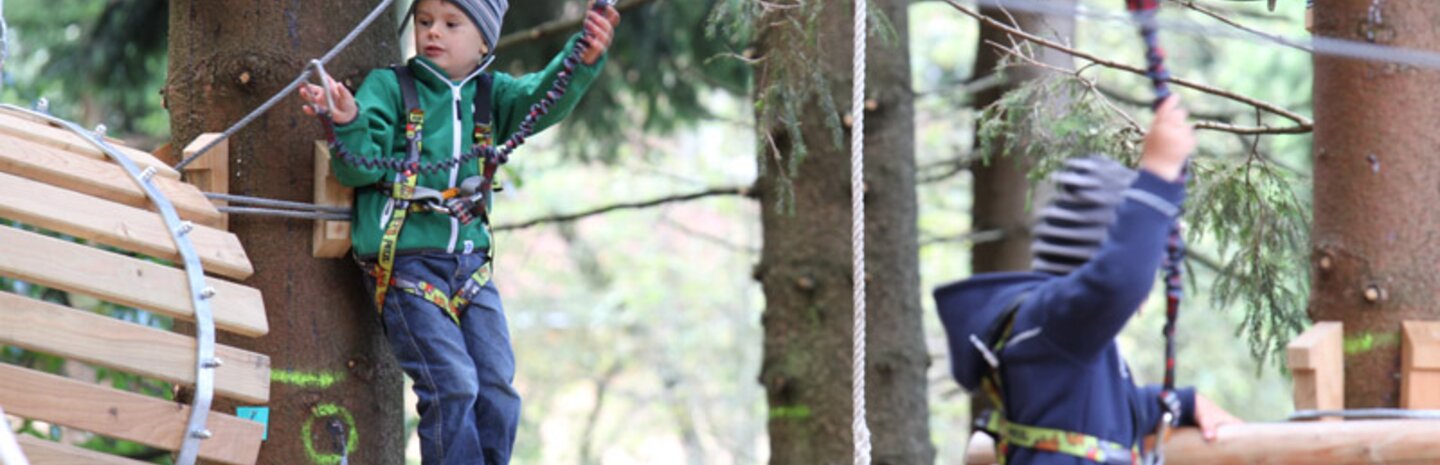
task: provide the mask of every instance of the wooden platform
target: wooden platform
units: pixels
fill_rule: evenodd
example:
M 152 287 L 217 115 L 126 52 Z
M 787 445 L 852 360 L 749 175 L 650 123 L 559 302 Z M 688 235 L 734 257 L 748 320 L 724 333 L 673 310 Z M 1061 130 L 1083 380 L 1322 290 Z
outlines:
M 0 108 L 0 258 L 0 277 L 94 299 L 68 299 L 83 302 L 101 301 L 184 320 L 194 320 L 192 293 L 184 270 L 173 265 L 181 259 L 169 229 L 142 190 L 123 169 L 81 137 L 23 112 Z M 106 316 L 91 310 L 37 299 L 0 285 L 0 344 L 62 357 L 70 363 L 82 363 L 183 386 L 195 383 L 196 338 Z M 0 405 L 8 414 L 173 451 L 178 450 L 185 435 L 190 406 L 13 365 L 0 364 Z M 178 173 L 144 151 L 120 147 L 140 168 L 155 167 L 154 185 L 171 201 L 180 217 L 196 224 L 188 235 L 216 293 L 209 301 L 217 331 L 258 338 L 269 332 L 260 291 L 231 281 L 249 277 L 254 271 L 237 237 L 224 229 L 223 217 L 196 186 L 182 182 Z M 270 360 L 266 355 L 217 344 L 216 355 L 224 362 L 215 372 L 215 395 L 258 406 L 269 402 Z M 262 425 L 221 412 L 211 412 L 206 426 L 215 436 L 202 442 L 200 458 L 207 463 L 254 465 L 261 445 Z M 32 464 L 137 464 L 132 460 L 27 437 L 19 442 Z
M 1229 425 L 1220 428 L 1215 442 L 1205 442 L 1197 428 L 1180 428 L 1166 443 L 1166 465 L 1297 465 L 1440 464 L 1440 420 L 1388 420 L 1340 421 L 1337 417 L 1316 422 L 1276 422 Z M 1318 322 L 1287 345 L 1287 361 L 1294 376 L 1294 401 L 1296 410 L 1344 410 L 1344 328 L 1339 322 Z M 1435 409 L 1440 399 L 1440 322 L 1411 322 L 1403 323 L 1402 409 Z M 993 439 L 978 432 L 969 439 L 965 463 L 971 465 L 996 464 Z M 1154 444 L 1152 437 L 1147 440 L 1147 447 Z

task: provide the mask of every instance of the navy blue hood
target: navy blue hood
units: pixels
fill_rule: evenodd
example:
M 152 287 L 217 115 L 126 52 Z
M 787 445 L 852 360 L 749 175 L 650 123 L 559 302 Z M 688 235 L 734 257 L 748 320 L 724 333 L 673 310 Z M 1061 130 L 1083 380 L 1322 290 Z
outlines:
M 970 336 L 975 335 L 983 340 L 994 322 L 1021 293 L 1029 290 L 1048 280 L 1055 279 L 1054 275 L 1031 272 L 1010 272 L 982 274 L 937 288 L 933 293 L 942 325 L 946 332 L 953 376 L 966 390 L 975 391 L 979 385 L 980 378 L 988 366 L 982 355 L 971 343 Z

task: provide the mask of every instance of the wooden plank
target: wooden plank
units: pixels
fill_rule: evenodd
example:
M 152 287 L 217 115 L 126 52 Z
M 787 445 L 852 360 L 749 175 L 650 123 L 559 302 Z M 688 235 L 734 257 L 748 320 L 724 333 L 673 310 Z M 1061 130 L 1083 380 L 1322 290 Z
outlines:
M 1294 405 L 1297 410 L 1338 410 L 1344 408 L 1344 382 L 1343 325 L 1339 322 L 1319 322 L 1286 345 L 1287 357 L 1294 381 Z
M 194 385 L 196 342 L 193 337 L 147 327 L 88 312 L 0 291 L 0 342 L 20 347 L 179 384 Z M 269 401 L 270 359 L 265 355 L 217 344 L 216 355 L 223 363 L 215 372 L 216 394 L 247 402 L 263 404 Z
M 76 156 L 69 152 L 16 138 L 0 137 L 0 171 L 85 194 L 152 211 L 153 205 L 144 192 L 124 170 L 117 164 Z M 156 177 L 153 181 L 158 190 L 171 201 L 182 218 L 209 225 L 219 224 L 223 215 L 194 187 L 170 178 Z
M 54 127 L 47 122 L 7 109 L 0 109 L 0 134 L 38 143 L 97 160 L 110 161 L 107 155 L 87 140 L 66 129 Z M 149 153 L 117 144 L 113 144 L 122 153 L 130 157 L 142 170 L 148 167 L 155 167 L 159 176 L 176 179 L 180 177 L 178 172 Z
M 91 296 L 108 301 L 190 321 L 194 319 L 187 280 L 181 270 L 9 227 L 0 228 L 0 274 L 45 286 Z M 269 333 L 261 291 L 215 278 L 207 278 L 207 284 L 216 290 L 216 296 L 210 300 L 216 328 L 250 337 L 258 337 Z
M 1405 321 L 1403 325 L 1402 364 L 1402 390 L 1401 407 L 1409 409 L 1440 409 L 1440 322 L 1428 321 Z
M 118 456 L 103 453 L 27 436 L 21 436 L 19 440 L 20 446 L 33 465 L 150 465 L 146 462 L 142 462 Z
M 318 205 L 352 207 L 353 189 L 341 185 L 331 172 L 329 148 L 323 141 L 315 141 L 315 172 L 314 202 Z M 312 255 L 317 258 L 344 258 L 351 247 L 350 222 L 317 220 L 313 226 L 312 243 Z
M 111 389 L 0 363 L 0 405 L 5 405 L 9 414 L 54 423 L 106 436 L 176 451 L 180 446 L 191 407 L 165 400 Z M 215 436 L 202 442 L 199 455 L 203 459 L 234 465 L 253 465 L 257 458 L 263 432 L 262 424 L 211 411 L 206 427 Z
M 1221 426 L 1214 442 L 1205 442 L 1197 428 L 1190 427 L 1177 429 L 1166 445 L 1166 465 L 1240 465 L 1244 464 L 1289 465 L 1435 464 L 1440 463 L 1440 447 L 1435 447 L 1435 438 L 1440 437 L 1440 420 L 1368 420 L 1339 422 L 1253 423 Z M 975 434 L 968 445 L 965 463 L 971 465 L 995 464 L 993 443 L 987 435 Z
M 186 181 L 203 192 L 229 194 L 229 142 L 226 140 L 221 142 L 203 157 L 197 159 L 184 169 Z M 199 136 L 183 151 L 183 158 L 188 158 L 199 152 L 201 148 L 219 138 L 221 134 L 215 133 L 207 133 Z M 228 230 L 228 215 L 222 214 L 220 220 L 214 225 L 221 230 Z M 227 202 L 219 201 L 214 201 L 213 206 L 224 206 Z
M 179 261 L 179 253 L 163 220 L 155 213 L 88 196 L 0 172 L 0 216 L 99 243 L 167 260 Z M 188 236 L 207 272 L 243 280 L 254 272 L 237 237 L 230 233 L 203 226 L 196 226 Z

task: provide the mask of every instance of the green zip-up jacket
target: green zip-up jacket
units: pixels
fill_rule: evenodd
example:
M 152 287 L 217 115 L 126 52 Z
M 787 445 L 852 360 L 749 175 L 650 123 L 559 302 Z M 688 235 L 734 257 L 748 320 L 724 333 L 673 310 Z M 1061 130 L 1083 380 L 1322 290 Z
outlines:
M 424 113 L 421 162 L 435 162 L 460 157 L 472 148 L 474 122 L 472 105 L 477 79 L 484 71 L 479 69 L 460 80 L 450 80 L 439 67 L 423 57 L 415 57 L 407 65 L 415 77 L 420 104 Z M 373 70 L 355 94 L 359 114 L 353 122 L 336 127 L 336 135 L 346 149 L 364 159 L 389 158 L 405 159 L 405 110 L 398 79 L 392 69 Z M 330 165 L 340 184 L 356 188 L 351 237 L 354 253 L 363 260 L 374 260 L 385 228 L 382 217 L 390 196 L 375 189 L 376 183 L 393 181 L 395 173 L 387 169 L 353 166 L 335 156 Z M 541 100 L 563 68 L 563 59 L 570 54 L 579 38 L 578 33 L 560 54 L 541 71 L 517 77 L 498 72 L 493 73 L 492 98 L 492 127 L 495 143 L 502 143 L 516 131 L 533 104 Z M 486 226 L 479 220 L 463 225 L 448 215 L 431 212 L 411 212 L 405 222 L 397 246 L 398 253 L 442 252 L 447 253 L 474 253 L 487 250 L 492 242 Z M 606 59 L 603 55 L 594 65 L 579 64 L 575 69 L 567 93 L 536 126 L 536 133 L 563 120 L 577 104 L 604 65 Z M 420 175 L 418 185 L 440 190 L 455 187 L 466 179 L 480 174 L 480 162 L 472 161 L 447 171 Z

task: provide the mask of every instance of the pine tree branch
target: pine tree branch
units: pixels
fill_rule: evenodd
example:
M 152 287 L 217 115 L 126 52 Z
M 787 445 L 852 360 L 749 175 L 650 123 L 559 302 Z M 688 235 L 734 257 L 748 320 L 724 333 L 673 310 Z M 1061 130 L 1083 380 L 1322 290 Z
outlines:
M 1017 232 L 1027 232 L 1030 228 L 1026 225 L 1021 225 L 1014 228 L 1008 228 L 974 231 L 948 236 L 934 236 L 923 238 L 920 242 L 920 247 L 924 248 L 929 246 L 950 243 L 963 243 L 980 244 L 1001 241 L 1011 234 Z
M 577 30 L 583 23 L 585 16 L 584 12 L 577 18 L 560 19 L 541 24 L 530 29 L 508 34 L 500 38 L 496 47 L 496 51 L 520 44 L 534 41 L 558 34 Z M 618 12 L 623 13 L 656 1 L 657 0 L 627 0 L 615 6 Z
M 1296 43 L 1278 35 L 1272 34 L 1243 25 L 1216 11 L 1196 4 L 1194 0 L 1170 0 L 1171 2 L 1179 4 L 1226 24 L 1241 30 L 1269 40 L 1278 44 L 1293 48 L 1308 53 L 1313 53 L 1313 49 L 1302 44 Z
M 1108 68 L 1129 72 L 1141 76 L 1147 76 L 1145 69 L 1103 58 L 1037 36 L 982 15 L 974 10 L 961 4 L 956 0 L 943 0 L 961 13 L 973 18 L 990 27 L 996 28 L 1032 43 L 1077 57 Z M 1285 118 L 1298 124 L 1293 128 L 1273 128 L 1269 131 L 1297 131 L 1285 133 L 1301 133 L 1313 131 L 1313 121 L 1301 115 L 1267 102 L 1204 84 L 1171 76 L 1169 82 L 1179 86 L 1239 102 Z
M 551 215 L 513 224 L 495 226 L 492 230 L 496 232 L 525 229 L 545 224 L 570 222 L 622 210 L 650 208 L 667 204 L 701 199 L 718 196 L 739 196 L 753 199 L 752 187 L 748 186 L 726 186 L 710 188 L 703 191 L 686 194 L 673 195 L 644 201 L 622 203 L 599 207 L 576 213 Z

